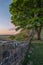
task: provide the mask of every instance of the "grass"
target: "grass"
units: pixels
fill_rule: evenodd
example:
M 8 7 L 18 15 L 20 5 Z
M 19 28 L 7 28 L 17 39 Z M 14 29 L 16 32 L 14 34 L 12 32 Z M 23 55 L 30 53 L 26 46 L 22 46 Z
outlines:
M 41 43 L 37 43 L 39 44 L 34 43 L 33 46 L 34 44 L 34 50 L 32 58 L 31 56 L 33 63 L 33 65 L 43 65 L 43 44 Z
M 43 43 L 34 43 L 32 44 L 33 48 L 32 53 L 29 53 L 29 50 L 27 54 L 26 52 L 26 55 L 24 61 L 22 65 L 29 65 L 27 64 L 33 65 L 43 65 Z M 30 56 L 30 57 L 27 56 L 31 55 Z M 32 64 L 31 63 L 32 61 Z

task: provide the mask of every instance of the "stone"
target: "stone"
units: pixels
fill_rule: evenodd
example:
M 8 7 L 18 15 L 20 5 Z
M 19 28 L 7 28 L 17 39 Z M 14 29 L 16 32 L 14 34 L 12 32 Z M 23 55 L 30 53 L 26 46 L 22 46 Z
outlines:
M 30 57 L 30 55 L 27 56 Z
M 30 50 L 29 53 L 32 53 L 32 50 Z

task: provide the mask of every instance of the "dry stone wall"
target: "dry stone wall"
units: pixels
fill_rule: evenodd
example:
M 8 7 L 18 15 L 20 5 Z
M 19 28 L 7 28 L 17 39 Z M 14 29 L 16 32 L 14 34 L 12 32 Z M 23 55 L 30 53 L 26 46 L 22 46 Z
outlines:
M 0 44 L 0 65 L 21 65 L 21 63 L 24 58 L 26 52 L 28 48 L 28 42 L 24 42 L 12 41 L 1 41 Z

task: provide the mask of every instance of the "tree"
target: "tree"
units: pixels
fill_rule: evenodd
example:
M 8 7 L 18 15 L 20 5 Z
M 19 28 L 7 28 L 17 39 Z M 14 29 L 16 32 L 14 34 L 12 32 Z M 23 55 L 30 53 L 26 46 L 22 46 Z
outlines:
M 11 18 L 11 22 L 17 26 L 19 25 L 21 29 L 22 27 L 24 29 L 25 28 L 29 28 L 31 25 L 31 28 L 35 28 L 35 32 L 37 33 L 37 38 L 39 41 L 40 37 L 41 30 L 43 26 L 43 0 L 12 0 L 12 4 L 11 2 L 10 7 Z

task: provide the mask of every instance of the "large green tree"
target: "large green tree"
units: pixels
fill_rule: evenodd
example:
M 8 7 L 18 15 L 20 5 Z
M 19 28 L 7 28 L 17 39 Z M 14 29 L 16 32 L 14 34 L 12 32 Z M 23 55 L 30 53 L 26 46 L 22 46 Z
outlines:
M 19 25 L 21 29 L 22 28 L 29 28 L 31 25 L 32 29 L 34 26 L 35 30 L 36 34 L 37 32 L 37 39 L 40 39 L 40 36 L 41 30 L 43 26 L 43 0 L 12 0 L 12 4 L 11 2 L 10 7 L 11 18 L 11 22 L 17 26 Z

